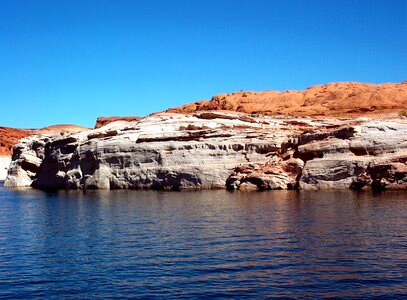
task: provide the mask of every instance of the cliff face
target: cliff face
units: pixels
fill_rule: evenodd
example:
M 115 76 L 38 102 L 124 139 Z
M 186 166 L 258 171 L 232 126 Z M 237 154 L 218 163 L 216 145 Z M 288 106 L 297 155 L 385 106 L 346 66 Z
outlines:
M 164 113 L 149 116 L 137 122 L 114 122 L 98 129 L 65 135 L 52 135 L 32 136 L 24 139 L 14 147 L 13 158 L 5 185 L 10 186 L 31 186 L 43 189 L 113 189 L 120 188 L 142 189 L 146 188 L 169 190 L 225 188 L 244 190 L 283 189 L 330 189 L 343 188 L 362 189 L 407 188 L 407 120 L 403 118 L 383 120 L 364 119 L 306 118 L 283 118 L 219 112 L 201 112 L 189 115 Z
M 222 94 L 215 96 L 209 101 L 201 101 L 170 109 L 166 112 L 183 113 L 189 113 L 198 111 L 217 110 L 224 110 L 251 113 L 256 113 L 272 115 L 277 114 L 282 114 L 300 116 L 320 115 L 331 116 L 354 116 L 370 114 L 391 113 L 396 114 L 402 110 L 406 110 L 407 106 L 407 81 L 400 83 L 374 84 L 369 84 L 353 82 L 333 83 L 314 86 L 302 91 L 290 91 L 278 92 L 274 91 L 254 92 L 241 92 L 226 94 Z

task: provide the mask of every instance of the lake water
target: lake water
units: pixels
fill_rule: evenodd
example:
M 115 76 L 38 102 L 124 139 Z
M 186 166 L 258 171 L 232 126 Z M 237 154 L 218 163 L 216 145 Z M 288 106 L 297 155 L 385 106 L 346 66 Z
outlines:
M 80 299 L 89 298 L 219 298 L 326 298 L 330 297 L 361 298 L 371 297 L 400 299 L 407 296 L 407 192 L 388 192 L 381 194 L 342 192 L 304 192 L 282 191 L 255 193 L 232 193 L 225 191 L 185 192 L 120 191 L 65 192 L 49 193 L 33 190 L 9 190 L 0 185 L 0 298 L 76 298 Z

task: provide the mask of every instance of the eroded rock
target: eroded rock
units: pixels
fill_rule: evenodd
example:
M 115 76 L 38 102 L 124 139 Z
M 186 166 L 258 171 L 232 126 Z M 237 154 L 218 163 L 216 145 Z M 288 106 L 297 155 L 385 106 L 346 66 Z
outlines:
M 204 112 L 191 115 L 168 113 L 155 114 L 134 122 L 116 121 L 97 129 L 64 135 L 37 135 L 26 138 L 14 147 L 13 158 L 6 182 L 6 186 L 31 186 L 42 189 L 151 189 L 174 190 L 227 188 L 233 190 L 308 189 L 369 189 L 406 188 L 407 134 L 407 119 L 398 118 L 385 120 L 282 117 L 277 118 L 261 115 L 257 116 L 218 112 Z
M 371 121 L 364 122 L 354 129 L 354 133 L 343 139 L 335 136 L 328 136 L 324 139 L 311 141 L 306 144 L 299 146 L 296 156 L 303 158 L 306 162 L 299 185 L 301 189 L 329 189 L 350 188 L 358 190 L 368 186 L 375 190 L 389 188 L 405 188 L 404 182 L 407 152 L 407 123 L 401 119 L 397 121 L 393 120 Z

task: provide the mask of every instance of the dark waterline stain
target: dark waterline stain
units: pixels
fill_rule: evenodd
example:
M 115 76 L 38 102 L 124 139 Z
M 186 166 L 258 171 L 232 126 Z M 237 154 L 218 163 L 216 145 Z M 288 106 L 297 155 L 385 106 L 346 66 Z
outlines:
M 64 191 L 49 193 L 29 189 L 9 190 L 0 186 L 0 298 L 205 298 L 330 298 L 404 298 L 407 294 L 405 279 L 407 275 L 407 194 L 403 192 L 387 192 L 380 194 L 345 192 L 306 192 L 282 191 L 255 193 L 231 193 L 224 191 L 180 192 L 126 191 Z

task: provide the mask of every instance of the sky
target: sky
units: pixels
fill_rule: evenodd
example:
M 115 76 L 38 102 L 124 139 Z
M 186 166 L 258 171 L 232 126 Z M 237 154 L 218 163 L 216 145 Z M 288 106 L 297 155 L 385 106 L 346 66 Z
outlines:
M 39 128 L 55 124 L 76 124 L 93 128 L 97 116 L 141 116 L 203 99 L 210 99 L 213 95 L 243 90 L 255 91 L 270 90 L 300 90 L 313 85 L 339 81 L 356 81 L 374 83 L 407 81 L 407 1 L 403 0 L 301 0 L 63 0 L 0 0 L 0 126 L 24 128 Z

